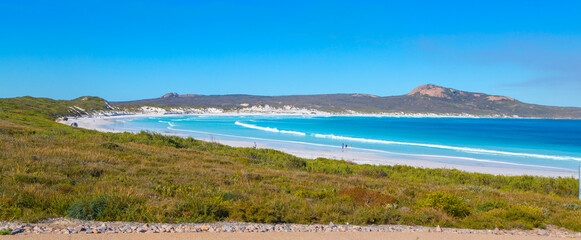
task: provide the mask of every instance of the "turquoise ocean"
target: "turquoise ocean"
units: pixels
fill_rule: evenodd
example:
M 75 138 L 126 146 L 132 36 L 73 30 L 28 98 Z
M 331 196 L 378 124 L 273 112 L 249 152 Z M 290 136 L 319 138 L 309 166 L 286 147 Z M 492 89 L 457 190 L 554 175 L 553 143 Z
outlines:
M 448 164 L 502 168 L 545 170 L 576 173 L 581 165 L 581 120 L 516 119 L 470 118 L 418 118 L 396 117 L 352 117 L 286 116 L 243 116 L 199 115 L 197 116 L 173 116 L 125 118 L 118 119 L 107 127 L 119 130 L 136 131 L 143 130 L 164 133 L 175 133 L 208 140 L 226 140 L 255 142 L 275 148 L 293 148 L 310 150 L 341 151 L 343 145 L 349 146 L 349 151 L 372 153 L 389 158 L 408 160 L 424 160 Z

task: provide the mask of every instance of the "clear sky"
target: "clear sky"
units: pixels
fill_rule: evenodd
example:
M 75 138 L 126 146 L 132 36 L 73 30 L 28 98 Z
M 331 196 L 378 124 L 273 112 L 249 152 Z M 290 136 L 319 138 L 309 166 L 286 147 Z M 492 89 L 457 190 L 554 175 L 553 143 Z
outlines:
M 154 98 L 166 93 L 284 95 L 298 94 L 365 93 L 386 96 L 406 94 L 418 85 L 431 83 L 462 90 L 509 96 L 525 102 L 549 105 L 581 107 L 581 1 L 290 1 L 149 1 L 145 0 L 127 1 L 86 0 L 52 1 L 1 0 L 0 5 L 0 97 L 31 96 L 70 99 L 86 95 L 99 96 L 112 101 Z

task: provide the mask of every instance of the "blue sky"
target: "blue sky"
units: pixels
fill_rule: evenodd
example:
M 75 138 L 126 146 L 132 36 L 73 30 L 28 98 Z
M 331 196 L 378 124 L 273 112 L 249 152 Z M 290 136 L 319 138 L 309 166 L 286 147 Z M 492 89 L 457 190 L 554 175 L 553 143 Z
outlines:
M 581 107 L 581 1 L 271 1 L 16 1 L 0 0 L 0 97 L 31 96 L 70 99 L 86 95 L 99 96 L 112 101 L 154 98 L 167 93 L 285 95 L 297 94 L 364 93 L 386 96 L 405 94 L 420 84 L 431 83 L 463 90 L 510 96 L 525 102 L 549 105 Z

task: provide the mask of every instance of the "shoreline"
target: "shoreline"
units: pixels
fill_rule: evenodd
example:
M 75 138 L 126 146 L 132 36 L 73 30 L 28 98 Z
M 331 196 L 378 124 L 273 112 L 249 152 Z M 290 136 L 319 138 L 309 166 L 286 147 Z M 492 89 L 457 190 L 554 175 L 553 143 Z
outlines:
M 304 144 L 288 142 L 276 140 L 232 140 L 198 137 L 193 138 L 204 141 L 210 141 L 234 147 L 253 147 L 255 141 L 258 148 L 266 148 L 278 150 L 298 157 L 310 159 L 323 158 L 348 161 L 358 164 L 383 165 L 403 165 L 421 168 L 428 168 L 455 169 L 468 172 L 510 176 L 518 176 L 527 175 L 549 177 L 569 177 L 578 178 L 577 172 L 572 172 L 553 170 L 545 170 L 514 168 L 503 168 L 445 163 L 423 159 L 400 159 L 383 156 L 373 152 L 372 150 L 358 149 L 346 151 L 341 151 L 341 147 L 336 147 L 326 146 L 311 150 Z M 61 119 L 57 120 L 58 123 L 69 125 L 73 122 L 77 123 L 78 127 L 103 132 L 110 132 L 114 133 L 125 132 L 124 130 L 113 129 L 108 127 L 117 119 L 171 116 L 189 116 L 208 115 L 231 116 L 241 116 L 245 114 L 224 114 L 220 113 L 204 114 L 161 114 L 149 113 L 147 114 L 140 114 L 109 116 L 97 115 L 82 117 L 65 121 Z M 168 131 L 158 132 L 164 135 L 184 137 L 191 136 L 188 134 Z M 135 129 L 127 132 L 138 132 L 142 129 Z M 265 114 L 251 114 L 254 115 L 267 115 Z

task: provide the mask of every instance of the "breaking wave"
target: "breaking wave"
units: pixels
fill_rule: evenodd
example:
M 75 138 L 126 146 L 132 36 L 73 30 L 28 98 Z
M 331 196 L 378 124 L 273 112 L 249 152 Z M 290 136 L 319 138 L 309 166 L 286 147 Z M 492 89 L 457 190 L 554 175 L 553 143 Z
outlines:
M 381 144 L 396 145 L 401 145 L 423 147 L 442 149 L 452 150 L 470 153 L 480 154 L 501 155 L 523 157 L 527 157 L 547 159 L 558 160 L 570 160 L 581 161 L 581 158 L 566 156 L 561 156 L 547 155 L 527 153 L 522 153 L 502 151 L 482 149 L 478 148 L 460 147 L 451 146 L 435 144 L 414 143 L 406 142 L 402 142 L 382 140 L 372 139 L 359 138 L 340 136 L 329 134 L 314 134 L 313 136 L 320 138 L 325 138 L 341 140 L 362 142 L 369 143 Z
M 280 133 L 291 134 L 295 135 L 306 136 L 306 133 L 295 131 L 280 130 L 276 128 L 264 127 L 262 127 L 250 124 L 242 123 L 238 121 L 236 121 L 235 124 L 241 126 L 248 128 L 265 131 L 270 132 Z
M 521 157 L 535 158 L 568 161 L 568 160 L 581 161 L 580 157 L 562 156 L 548 155 L 529 153 L 525 153 L 502 151 L 477 148 L 461 147 L 436 144 L 405 142 L 371 139 L 341 136 L 330 134 L 320 134 L 316 133 L 312 134 L 308 134 L 303 132 L 282 130 L 276 128 L 257 126 L 257 125 L 242 123 L 236 120 L 235 124 L 241 126 L 248 128 L 269 132 L 291 134 L 303 136 L 309 135 L 318 138 L 322 138 L 338 140 L 362 142 L 367 143 L 391 145 L 400 145 L 430 148 L 452 150 L 456 151 L 476 154 L 499 155 Z

